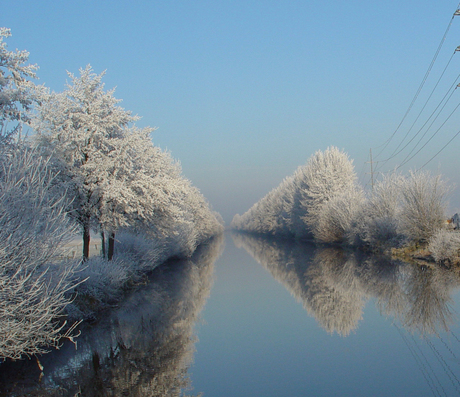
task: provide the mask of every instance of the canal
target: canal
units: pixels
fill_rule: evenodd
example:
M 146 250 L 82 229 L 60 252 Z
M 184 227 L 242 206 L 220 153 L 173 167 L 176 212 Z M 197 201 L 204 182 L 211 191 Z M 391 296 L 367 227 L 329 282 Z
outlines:
M 42 373 L 35 363 L 23 362 L 1 367 L 2 396 L 42 395 L 47 396 L 199 396 L 318 396 L 460 396 L 460 320 L 459 270 L 405 263 L 333 247 L 319 248 L 303 243 L 228 233 L 200 248 L 190 260 L 171 261 L 155 270 L 149 283 L 131 294 L 126 301 L 97 323 L 84 326 L 76 346 L 68 341 L 60 350 L 41 357 Z

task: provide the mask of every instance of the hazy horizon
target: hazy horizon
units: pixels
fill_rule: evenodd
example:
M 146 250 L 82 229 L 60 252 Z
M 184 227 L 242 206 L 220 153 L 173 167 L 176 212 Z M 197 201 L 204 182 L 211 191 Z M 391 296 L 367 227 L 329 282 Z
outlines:
M 115 97 L 122 99 L 121 106 L 142 117 L 138 125 L 159 127 L 152 135 L 153 141 L 181 162 L 184 175 L 196 185 L 228 224 L 236 213 L 242 213 L 306 161 L 316 151 L 332 146 L 345 150 L 353 160 L 362 185 L 370 185 L 369 150 L 373 149 L 375 171 L 389 172 L 421 149 L 419 153 L 399 170 L 403 172 L 421 167 L 436 153 L 441 153 L 424 167 L 443 174 L 453 183 L 460 185 L 457 135 L 460 118 L 456 111 L 459 93 L 451 88 L 459 82 L 456 70 L 460 56 L 454 51 L 460 43 L 455 39 L 460 30 L 460 16 L 452 18 L 458 4 L 452 1 L 409 1 L 401 3 L 338 2 L 257 2 L 253 1 L 139 2 L 130 4 L 123 2 L 38 2 L 17 0 L 2 11 L 1 26 L 11 28 L 12 36 L 5 41 L 10 48 L 30 51 L 29 62 L 38 64 L 38 82 L 58 92 L 64 90 L 68 71 L 77 74 L 79 69 L 90 63 L 97 74 L 105 70 L 105 89 L 116 87 Z M 450 211 L 459 210 L 457 189 L 451 199 Z M 427 71 L 441 41 L 443 45 L 428 75 Z M 426 81 L 414 104 L 410 105 L 426 76 Z M 382 146 L 392 136 L 388 146 Z M 445 42 L 443 36 L 449 26 Z

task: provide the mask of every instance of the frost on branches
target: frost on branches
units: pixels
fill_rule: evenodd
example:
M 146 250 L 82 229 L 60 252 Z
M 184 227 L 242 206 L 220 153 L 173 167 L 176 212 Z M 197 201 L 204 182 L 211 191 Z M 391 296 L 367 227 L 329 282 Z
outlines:
M 317 225 L 324 220 L 324 206 L 337 195 L 356 190 L 356 177 L 352 162 L 344 152 L 332 146 L 324 152 L 318 151 L 309 159 L 306 165 L 299 167 L 293 175 L 287 178 L 276 188 L 241 216 L 237 215 L 231 224 L 234 228 L 251 232 L 293 236 L 299 238 L 310 238 L 318 235 Z M 350 212 L 355 211 L 351 207 Z
M 26 51 L 8 52 L 3 39 L 10 36 L 10 29 L 0 28 L 0 360 L 7 358 L 15 359 L 45 352 L 48 346 L 57 346 L 62 336 L 69 336 L 72 331 L 64 331 L 63 311 L 69 302 L 67 291 L 74 286 L 73 272 L 78 264 L 57 265 L 57 254 L 66 239 L 73 231 L 69 224 L 66 211 L 67 203 L 56 191 L 54 173 L 48 159 L 41 157 L 20 138 L 21 123 L 29 121 L 27 113 L 35 100 L 35 85 L 26 79 L 35 75 L 36 66 L 24 65 L 29 57 Z
M 8 51 L 4 39 L 11 36 L 10 29 L 4 28 L 0 28 L 0 141 L 6 141 L 20 130 L 21 122 L 28 122 L 27 110 L 30 110 L 35 98 L 34 94 L 35 86 L 28 78 L 36 78 L 35 71 L 39 68 L 35 65 L 27 65 L 29 54 L 27 51 Z
M 90 66 L 80 70 L 81 75 L 77 77 L 69 73 L 72 84 L 68 84 L 66 90 L 61 93 L 43 92 L 38 107 L 38 115 L 34 120 L 33 125 L 37 133 L 36 139 L 39 146 L 44 149 L 44 153 L 53 156 L 55 166 L 60 176 L 62 186 L 73 199 L 72 203 L 71 214 L 82 230 L 83 240 L 83 256 L 88 259 L 91 228 L 94 224 L 95 218 L 104 198 L 103 184 L 112 164 L 110 154 L 115 150 L 117 144 L 125 135 L 125 127 L 137 119 L 118 105 L 119 101 L 113 97 L 113 90 L 106 92 L 101 81 L 103 74 L 95 75 Z
M 180 167 L 172 160 L 170 156 L 154 146 L 149 136 L 153 128 L 138 128 L 132 124 L 139 118 L 117 105 L 121 101 L 113 97 L 114 90 L 105 91 L 102 81 L 103 74 L 94 74 L 90 65 L 80 71 L 80 76 L 69 75 L 71 82 L 63 93 L 42 92 L 33 125 L 37 133 L 36 144 L 46 154 L 52 156 L 59 175 L 61 185 L 72 199 L 71 215 L 81 228 L 83 239 L 83 258 L 89 258 L 90 229 L 94 229 L 109 237 L 107 257 L 111 259 L 114 251 L 115 233 L 122 227 L 138 227 L 142 224 L 155 224 L 157 230 L 172 233 L 177 224 L 190 224 L 192 234 L 206 226 L 206 222 L 188 221 L 201 208 L 205 208 L 206 217 L 213 225 L 214 231 L 219 231 L 221 227 L 207 205 L 197 199 L 193 188 L 181 175 Z M 167 225 L 157 225 L 161 221 Z
M 445 181 L 438 175 L 432 175 L 425 171 L 411 172 L 406 177 L 395 173 L 384 176 L 375 185 L 373 191 L 366 196 L 362 188 L 358 185 L 352 162 L 345 153 L 332 146 L 324 152 L 318 151 L 308 161 L 306 165 L 298 168 L 294 174 L 286 179 L 245 213 L 234 217 L 232 224 L 233 229 L 254 233 L 278 235 L 300 238 L 309 238 L 321 243 L 339 243 L 382 251 L 392 247 L 398 247 L 405 244 L 426 243 L 444 225 L 446 204 L 446 199 L 449 189 Z M 439 247 L 441 243 L 437 240 L 433 246 Z
M 59 319 L 69 301 L 66 292 L 74 286 L 73 274 L 76 268 L 76 263 L 64 266 L 54 265 L 57 251 L 72 232 L 65 211 L 66 203 L 56 195 L 53 188 L 54 176 L 47 161 L 40 158 L 32 151 L 25 148 L 8 146 L 8 150 L 2 145 L 0 163 L 0 360 L 6 358 L 18 359 L 23 356 L 46 352 L 46 346 L 57 346 L 63 335 L 63 322 Z
M 72 328 L 64 330 L 64 308 L 69 309 L 69 292 L 80 286 L 79 292 L 84 291 L 85 272 L 92 277 L 86 292 L 94 291 L 101 296 L 116 296 L 134 274 L 138 277 L 142 269 L 152 269 L 172 255 L 191 255 L 199 244 L 223 229 L 219 216 L 211 211 L 204 197 L 182 176 L 179 164 L 167 153 L 154 146 L 150 138 L 153 128 L 138 128 L 133 124 L 138 118 L 118 105 L 120 101 L 113 96 L 114 90 L 104 91 L 103 74 L 94 74 L 90 66 L 80 70 L 80 77 L 69 73 L 70 82 L 63 93 L 55 93 L 32 84 L 27 78 L 34 78 L 36 66 L 24 66 L 28 52 L 8 52 L 3 39 L 11 34 L 4 27 L 0 32 L 0 268 L 0 360 L 8 358 L 16 359 L 41 353 L 51 346 L 58 346 L 61 337 L 71 337 Z M 65 240 L 72 236 L 77 226 L 82 231 L 84 260 L 89 256 L 90 230 L 109 236 L 108 249 L 101 258 L 86 262 L 86 267 L 74 275 L 80 261 L 67 262 L 60 257 Z M 120 231 L 136 244 L 131 244 L 135 253 L 125 252 L 117 263 L 106 262 L 114 256 L 115 234 Z M 19 137 L 22 122 L 28 122 L 35 130 L 32 143 Z

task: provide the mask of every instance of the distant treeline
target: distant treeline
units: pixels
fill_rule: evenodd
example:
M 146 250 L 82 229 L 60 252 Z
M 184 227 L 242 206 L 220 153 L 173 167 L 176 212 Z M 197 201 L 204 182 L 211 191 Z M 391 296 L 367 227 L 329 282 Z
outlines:
M 450 259 L 457 254 L 460 244 L 456 233 L 446 233 L 446 210 L 449 187 L 440 175 L 433 175 L 426 171 L 411 172 L 406 176 L 396 173 L 389 174 L 376 183 L 371 192 L 367 194 L 358 183 L 353 164 L 346 153 L 335 147 L 331 147 L 323 152 L 318 150 L 305 165 L 301 166 L 290 176 L 242 215 L 236 215 L 232 222 L 232 227 L 237 230 L 253 233 L 313 240 L 319 243 L 336 243 L 373 250 L 383 250 L 393 247 L 430 242 L 439 260 L 448 259 L 445 252 L 446 243 L 450 248 Z

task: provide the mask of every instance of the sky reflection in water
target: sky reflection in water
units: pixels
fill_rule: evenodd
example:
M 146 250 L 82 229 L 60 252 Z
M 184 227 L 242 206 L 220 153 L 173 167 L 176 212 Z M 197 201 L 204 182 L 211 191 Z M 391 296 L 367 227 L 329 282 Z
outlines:
M 422 269 L 418 266 L 391 262 L 333 248 L 317 249 L 309 245 L 234 234 L 233 239 L 239 250 L 229 241 L 223 255 L 216 265 L 216 281 L 203 315 L 205 323 L 199 327 L 195 363 L 191 370 L 194 389 L 210 396 L 242 396 L 249 395 L 272 396 L 349 396 L 405 396 L 458 395 L 460 388 L 460 350 L 458 318 L 459 296 L 457 292 L 460 278 L 451 271 Z M 448 333 L 443 327 L 450 324 Z M 440 339 L 432 333 L 438 332 Z
M 197 395 L 202 391 L 204 396 L 433 396 L 455 396 L 460 394 L 460 331 L 458 313 L 460 302 L 458 271 L 436 268 L 432 269 L 344 251 L 336 248 L 317 249 L 310 245 L 227 233 L 225 244 L 222 238 L 202 247 L 191 260 L 171 262 L 155 272 L 151 283 L 132 295 L 121 306 L 95 326 L 87 327 L 78 341 L 78 351 L 70 344 L 42 358 L 45 369 L 43 377 L 34 362 L 0 367 L 0 396 L 38 395 L 43 396 L 74 396 L 78 391 L 84 396 L 164 396 Z

